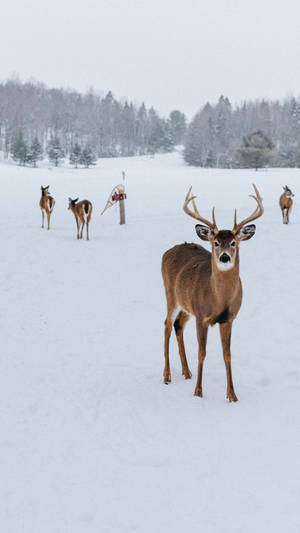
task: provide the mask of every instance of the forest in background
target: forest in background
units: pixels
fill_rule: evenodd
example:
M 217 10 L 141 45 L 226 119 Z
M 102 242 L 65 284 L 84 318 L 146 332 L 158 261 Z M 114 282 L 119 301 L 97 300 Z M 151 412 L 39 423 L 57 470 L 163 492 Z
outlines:
M 237 168 L 242 166 L 238 156 L 239 149 L 243 143 L 243 139 L 250 134 L 259 130 L 269 138 L 273 145 L 273 153 L 268 162 L 268 166 L 283 167 L 300 167 L 300 100 L 293 97 L 287 98 L 284 102 L 263 100 L 250 101 L 233 107 L 228 98 L 221 95 L 216 105 L 206 104 L 195 116 L 189 124 L 184 143 L 184 159 L 188 164 L 197 166 L 227 168 Z
M 175 145 L 181 144 L 186 128 L 186 117 L 178 111 L 174 110 L 167 119 L 160 117 L 154 108 L 147 109 L 143 103 L 138 106 L 131 102 L 117 100 L 110 91 L 103 97 L 91 91 L 85 94 L 72 90 L 49 88 L 40 82 L 29 82 L 23 83 L 15 79 L 0 83 L 0 149 L 3 158 L 9 158 L 18 144 L 20 150 L 29 153 L 31 146 L 39 144 L 43 156 L 53 149 L 53 145 L 58 145 L 64 157 L 69 157 L 76 145 L 83 150 L 87 149 L 92 151 L 95 158 L 152 154 L 157 152 L 172 151 Z M 24 154 L 25 160 L 19 159 L 20 165 L 27 162 Z
M 178 146 L 183 146 L 183 158 L 188 165 L 224 168 L 254 167 L 251 157 L 241 157 L 242 152 L 264 150 L 262 138 L 269 144 L 268 157 L 255 157 L 261 166 L 290 167 L 300 167 L 300 100 L 293 97 L 287 98 L 284 102 L 263 100 L 248 101 L 234 107 L 227 97 L 221 96 L 216 105 L 206 103 L 188 124 L 185 114 L 178 110 L 173 110 L 167 118 L 161 117 L 153 107 L 147 108 L 144 104 L 138 105 L 128 100 L 117 100 L 110 90 L 104 97 L 91 90 L 84 95 L 74 90 L 49 88 L 41 82 L 20 82 L 17 78 L 0 83 L 0 153 L 3 159 L 12 158 L 20 164 L 31 164 L 36 167 L 37 160 L 47 156 L 53 164 L 58 165 L 62 159 L 69 159 L 70 164 L 88 166 L 95 163 L 97 158 L 154 154 L 160 152 L 171 152 Z M 249 139 L 250 134 L 261 132 L 260 138 L 256 135 Z

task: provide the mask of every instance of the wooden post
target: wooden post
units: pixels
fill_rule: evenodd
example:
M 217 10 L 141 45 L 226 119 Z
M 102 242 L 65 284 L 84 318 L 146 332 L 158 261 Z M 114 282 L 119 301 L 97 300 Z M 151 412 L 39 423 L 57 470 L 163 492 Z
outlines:
M 120 214 L 120 225 L 126 224 L 125 223 L 125 202 L 124 198 L 123 198 L 119 200 Z

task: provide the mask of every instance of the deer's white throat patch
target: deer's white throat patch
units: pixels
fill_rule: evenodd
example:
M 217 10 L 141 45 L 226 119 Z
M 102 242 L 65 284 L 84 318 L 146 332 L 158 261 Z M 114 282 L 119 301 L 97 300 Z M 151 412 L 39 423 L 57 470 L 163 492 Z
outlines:
M 222 263 L 224 262 L 217 261 L 217 268 L 221 271 L 227 271 L 233 268 L 234 264 L 232 261 L 226 262 L 228 263 Z

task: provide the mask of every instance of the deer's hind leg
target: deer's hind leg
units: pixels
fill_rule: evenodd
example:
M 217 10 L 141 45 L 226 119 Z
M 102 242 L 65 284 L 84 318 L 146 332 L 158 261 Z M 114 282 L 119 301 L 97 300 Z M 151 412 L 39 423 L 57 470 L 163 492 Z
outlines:
M 167 384 L 171 381 L 171 377 L 169 357 L 169 342 L 172 330 L 173 322 L 173 316 L 176 309 L 176 302 L 171 295 L 167 295 L 167 316 L 165 321 L 164 338 L 164 350 L 165 364 L 163 376 L 164 378 L 164 383 Z
M 79 241 L 79 237 L 80 225 L 78 217 L 75 217 L 76 221 L 77 231 L 77 238 Z
M 50 227 L 50 219 L 51 213 L 49 210 L 47 213 L 47 224 L 48 226 L 47 228 L 49 231 Z
M 44 210 L 43 209 L 41 210 L 42 216 L 42 228 L 44 228 L 44 219 L 45 213 L 44 215 Z
M 80 235 L 80 239 L 84 238 L 83 237 L 83 231 L 85 223 L 85 222 L 83 218 L 81 219 L 80 217 L 81 228 Z
M 86 222 L 86 226 L 87 240 L 89 240 L 89 226 L 90 218 L 88 218 Z
M 189 314 L 181 310 L 178 314 L 174 323 L 174 327 L 177 341 L 178 345 L 179 353 L 181 359 L 182 369 L 182 373 L 186 379 L 191 379 L 192 375 L 188 366 L 185 349 L 183 336 L 184 332 L 184 328 L 186 324 L 189 319 Z

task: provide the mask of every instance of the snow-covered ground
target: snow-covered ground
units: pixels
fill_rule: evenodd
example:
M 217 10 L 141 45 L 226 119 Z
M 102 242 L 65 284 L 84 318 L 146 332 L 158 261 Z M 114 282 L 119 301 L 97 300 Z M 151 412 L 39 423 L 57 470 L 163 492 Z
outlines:
M 24 168 L 0 164 L 1 190 L 1 287 L 0 310 L 1 344 L 0 389 L 0 522 L 3 533 L 164 533 L 168 532 L 243 533 L 299 533 L 300 449 L 300 362 L 299 347 L 300 249 L 299 244 L 300 212 L 297 208 L 300 170 L 279 169 L 264 171 L 199 169 L 187 168 L 176 155 L 104 160 L 90 170 Z M 243 306 L 233 327 L 233 376 L 239 403 L 230 405 L 226 400 L 226 379 L 217 326 L 210 330 L 204 373 L 204 399 L 193 397 L 197 364 L 197 346 L 194 319 L 187 324 L 185 340 L 193 380 L 183 380 L 174 334 L 171 340 L 171 366 L 173 382 L 168 386 L 163 384 L 163 323 L 165 316 L 165 298 L 160 270 L 161 254 L 172 245 L 186 241 L 199 242 L 194 230 L 194 222 L 182 212 L 182 201 L 191 183 L 203 215 L 208 217 L 214 204 L 219 227 L 232 228 L 234 206 L 242 218 L 254 209 L 254 201 L 248 197 L 254 181 L 264 198 L 265 214 L 258 222 L 254 239 L 241 244 L 241 274 L 244 290 Z M 89 242 L 76 240 L 75 219 L 67 207 L 68 196 L 92 200 L 94 208 Z M 99 216 L 112 187 L 120 182 L 123 168 L 127 176 L 126 226 L 119 227 L 116 207 Z M 41 230 L 40 185 L 49 185 L 56 202 L 51 231 Z M 278 199 L 285 183 L 295 192 L 295 206 L 289 226 L 282 225 Z

